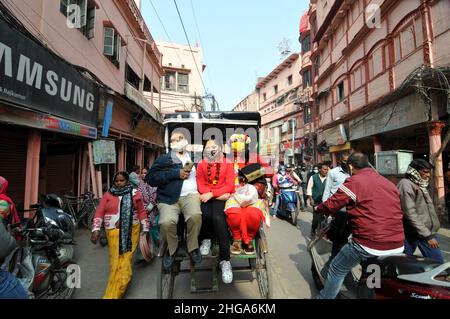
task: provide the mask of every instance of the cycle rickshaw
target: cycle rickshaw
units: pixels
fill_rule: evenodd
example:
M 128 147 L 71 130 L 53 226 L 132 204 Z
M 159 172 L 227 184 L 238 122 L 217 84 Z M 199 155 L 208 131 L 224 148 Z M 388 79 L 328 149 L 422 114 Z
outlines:
M 163 265 L 163 257 L 167 249 L 167 243 L 162 240 L 158 256 L 160 268 L 157 284 L 157 298 L 164 299 L 169 299 L 173 298 L 176 277 L 184 272 L 190 274 L 190 293 L 215 292 L 219 290 L 218 270 L 219 254 L 219 249 L 217 241 L 213 239 L 213 243 L 210 255 L 204 256 L 201 265 L 194 265 L 187 252 L 186 243 L 186 229 L 183 215 L 180 215 L 178 226 L 178 250 L 172 268 L 166 269 Z M 227 140 L 231 134 L 237 130 L 242 130 L 246 132 L 253 129 L 255 141 L 258 141 L 261 118 L 258 112 L 214 112 L 165 114 L 165 142 L 167 151 L 170 133 L 176 128 L 187 129 L 195 141 L 189 151 L 194 162 L 197 164 L 202 155 L 202 140 L 210 138 L 211 130 L 216 133 L 221 130 L 223 139 Z M 272 297 L 272 279 L 271 264 L 268 254 L 268 245 L 262 224 L 253 242 L 255 249 L 254 255 L 232 255 L 232 264 L 235 259 L 240 260 L 240 264 L 249 264 L 245 266 L 233 266 L 233 272 L 251 272 L 251 281 L 257 280 L 260 293 L 263 299 L 268 299 Z M 212 272 L 211 286 L 199 287 L 196 276 L 197 272 Z M 207 259 L 212 260 L 212 267 L 202 267 Z M 183 267 L 188 261 L 190 266 Z

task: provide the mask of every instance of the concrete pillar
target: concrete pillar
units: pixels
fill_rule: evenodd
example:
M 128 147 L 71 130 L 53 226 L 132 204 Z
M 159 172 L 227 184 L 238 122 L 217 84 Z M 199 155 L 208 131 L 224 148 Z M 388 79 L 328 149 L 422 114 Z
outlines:
M 436 166 L 434 177 L 434 185 L 437 191 L 438 203 L 439 214 L 442 214 L 445 207 L 445 191 L 442 160 L 442 155 L 439 155 L 436 161 Z M 445 126 L 445 123 L 441 121 L 434 121 L 428 123 L 428 127 L 430 150 L 430 158 L 434 158 L 433 155 L 437 153 L 441 147 L 441 135 L 442 131 Z
M 144 165 L 144 150 L 143 145 L 138 145 L 136 149 L 136 165 L 139 165 L 142 169 Z
M 125 143 L 121 141 L 119 141 L 118 154 L 118 164 L 117 171 L 124 171 L 125 169 Z
M 333 167 L 337 167 L 338 162 L 337 159 L 337 155 L 334 151 L 332 154 L 331 152 L 332 161 L 332 165 Z
M 39 175 L 40 160 L 41 140 L 41 132 L 34 129 L 30 131 L 28 138 L 27 154 L 26 171 L 25 183 L 24 206 L 25 210 L 30 208 L 30 205 L 34 204 L 38 202 Z
M 382 147 L 381 142 L 378 136 L 374 136 L 373 138 L 374 148 L 374 152 L 377 153 L 382 151 Z
M 90 141 L 88 144 L 89 168 L 92 185 L 92 194 L 93 192 L 95 198 L 99 198 L 98 190 L 97 179 L 93 158 L 93 151 L 92 144 Z

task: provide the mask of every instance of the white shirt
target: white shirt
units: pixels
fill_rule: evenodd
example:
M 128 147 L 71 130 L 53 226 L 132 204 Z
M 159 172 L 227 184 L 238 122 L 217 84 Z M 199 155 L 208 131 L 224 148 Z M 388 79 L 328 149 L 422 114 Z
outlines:
M 196 178 L 196 169 L 194 165 L 189 176 L 189 178 L 184 180 L 183 183 L 181 191 L 180 196 L 186 196 L 190 194 L 197 194 L 198 192 Z M 192 162 L 188 153 L 186 151 L 182 156 L 178 153 L 176 154 L 182 163 L 183 167 L 187 162 Z
M 368 253 L 374 256 L 384 256 L 398 254 L 402 254 L 404 251 L 404 246 L 401 247 L 396 249 L 386 250 L 380 250 L 369 248 L 360 244 L 357 244 L 361 247 Z

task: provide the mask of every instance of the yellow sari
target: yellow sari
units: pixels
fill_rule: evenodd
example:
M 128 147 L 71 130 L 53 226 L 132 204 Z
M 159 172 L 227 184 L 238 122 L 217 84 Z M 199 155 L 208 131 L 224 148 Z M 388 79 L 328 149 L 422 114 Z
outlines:
M 132 260 L 138 244 L 139 243 L 140 225 L 139 223 L 132 226 L 132 250 L 123 254 L 119 254 L 119 229 L 115 229 L 107 230 L 107 236 L 109 249 L 110 269 L 110 274 L 106 290 L 103 299 L 121 299 L 125 293 L 128 285 L 132 277 Z

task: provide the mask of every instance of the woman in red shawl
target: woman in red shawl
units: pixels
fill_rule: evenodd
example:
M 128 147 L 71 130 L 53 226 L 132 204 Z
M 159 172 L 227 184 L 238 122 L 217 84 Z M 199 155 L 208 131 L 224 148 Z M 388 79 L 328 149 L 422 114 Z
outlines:
M 0 218 L 6 221 L 6 225 L 19 223 L 21 220 L 14 203 L 11 198 L 6 195 L 9 183 L 4 177 L 0 176 Z M 19 236 L 16 236 L 16 239 L 20 239 Z

